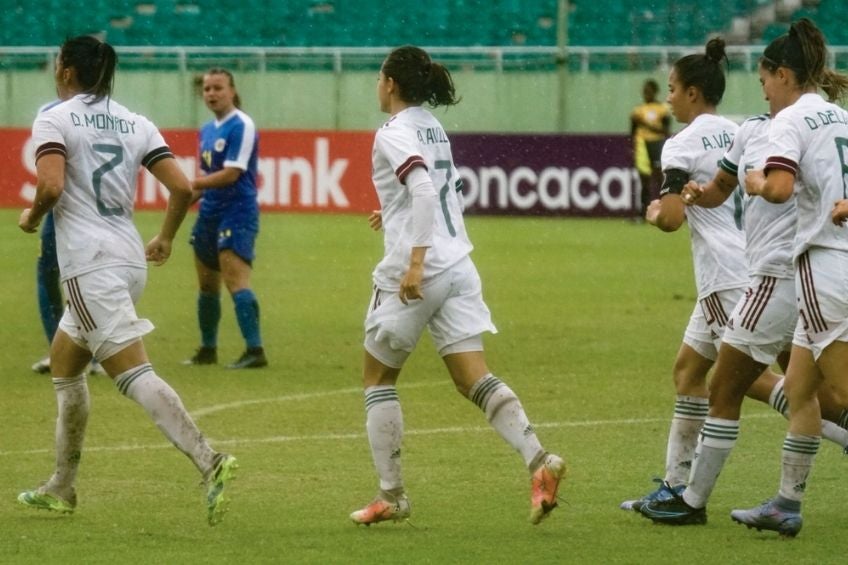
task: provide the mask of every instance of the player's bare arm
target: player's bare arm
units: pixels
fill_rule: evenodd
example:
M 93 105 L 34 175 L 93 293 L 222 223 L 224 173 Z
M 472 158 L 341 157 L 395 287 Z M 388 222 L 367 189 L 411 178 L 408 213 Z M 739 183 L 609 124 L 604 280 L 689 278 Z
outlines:
M 165 158 L 155 163 L 150 169 L 151 173 L 163 184 L 170 193 L 166 213 L 159 234 L 152 239 L 146 247 L 146 254 L 147 260 L 159 265 L 163 264 L 171 255 L 172 242 L 185 216 L 192 199 L 192 188 L 191 183 L 177 164 L 176 160 L 172 158 Z
M 763 170 L 752 170 L 748 172 L 745 179 L 746 191 L 749 195 L 756 196 L 760 196 L 769 202 L 776 203 L 782 203 L 787 201 L 793 195 L 795 175 L 787 171 L 779 169 L 771 169 L 767 176 Z
M 37 184 L 35 197 L 32 206 L 22 211 L 18 222 L 20 229 L 27 233 L 35 233 L 45 214 L 56 204 L 64 189 L 65 157 L 61 153 L 43 155 L 39 158 L 36 164 Z
M 712 208 L 717 207 L 726 201 L 738 186 L 737 178 L 722 169 L 719 169 L 713 179 L 704 185 L 699 185 L 695 182 L 690 180 L 684 187 L 681 195 L 686 205 L 696 205 L 707 208 Z
M 663 196 L 658 200 L 653 201 L 649 206 L 646 215 L 646 221 L 651 224 L 666 232 L 671 232 L 675 231 L 681 227 L 685 220 L 685 207 L 683 200 L 679 194 L 670 193 Z
M 192 182 L 191 186 L 194 191 L 200 191 L 208 189 L 214 189 L 225 188 L 235 183 L 244 171 L 235 167 L 226 167 L 218 171 L 197 178 Z

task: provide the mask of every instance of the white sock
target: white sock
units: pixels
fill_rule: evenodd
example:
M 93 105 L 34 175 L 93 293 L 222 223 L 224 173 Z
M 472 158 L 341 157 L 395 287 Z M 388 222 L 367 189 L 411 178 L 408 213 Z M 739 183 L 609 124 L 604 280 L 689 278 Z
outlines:
M 788 433 L 784 441 L 782 455 L 782 470 L 779 494 L 786 499 L 801 502 L 806 488 L 807 482 L 820 442 L 819 437 Z
M 770 394 L 768 404 L 774 409 L 788 419 L 789 413 L 789 405 L 784 393 L 784 384 L 785 378 L 780 378 L 775 384 Z
M 673 487 L 686 484 L 688 480 L 691 469 L 699 434 L 709 411 L 708 398 L 681 395 L 677 395 L 674 410 L 674 415 L 670 427 L 667 445 L 665 480 Z
M 403 493 L 403 482 L 401 470 L 401 446 L 403 435 L 403 416 L 396 387 L 391 385 L 370 386 L 365 389 L 366 427 L 373 460 L 380 482 L 380 490 L 395 494 Z
M 142 406 L 163 434 L 181 451 L 189 457 L 205 478 L 213 468 L 217 454 L 210 446 L 189 415 L 176 392 L 162 379 L 155 374 L 151 365 L 147 363 L 133 368 L 115 377 L 115 383 L 120 392 Z
M 90 406 L 88 389 L 85 374 L 72 378 L 54 378 L 53 383 L 57 400 L 57 415 L 55 435 L 56 461 L 56 469 L 46 486 L 47 490 L 64 497 L 68 496 L 75 480 L 80 460 Z
M 844 410 L 843 411 L 838 419 L 837 424 L 841 427 L 845 429 L 848 429 L 848 409 Z
M 840 446 L 843 450 L 848 448 L 848 431 L 835 423 L 828 420 L 822 419 L 822 437 Z
M 845 429 L 848 424 L 848 411 L 844 411 L 840 417 L 839 423 L 835 423 L 827 420 L 822 419 L 822 437 L 838 445 L 844 449 L 848 448 L 848 430 Z M 781 378 L 775 385 L 769 397 L 769 404 L 786 418 L 789 419 L 789 409 L 788 402 L 784 394 L 784 378 Z
M 688 485 L 683 495 L 684 501 L 694 508 L 702 508 L 706 505 L 726 460 L 737 440 L 739 429 L 739 421 L 707 417 L 704 423 L 693 463 Z
M 527 467 L 532 470 L 533 465 L 540 463 L 545 452 L 536 436 L 533 426 L 529 421 L 517 396 L 508 386 L 491 374 L 487 374 L 475 383 L 469 391 L 468 398 L 478 406 L 486 415 L 487 419 L 500 436 L 522 456 Z

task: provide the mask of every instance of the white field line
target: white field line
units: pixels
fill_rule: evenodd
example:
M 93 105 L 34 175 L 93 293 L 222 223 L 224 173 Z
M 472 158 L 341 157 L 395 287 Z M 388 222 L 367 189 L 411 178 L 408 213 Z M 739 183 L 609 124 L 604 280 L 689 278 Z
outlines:
M 214 446 L 241 446 L 308 441 L 329 441 L 363 439 L 367 437 L 364 431 L 350 433 L 337 433 L 298 435 L 282 435 L 259 438 L 223 439 L 209 439 Z M 329 391 L 288 395 L 279 397 L 248 400 L 215 405 L 192 412 L 192 416 L 196 418 L 225 410 L 236 409 L 251 405 L 301 400 L 356 393 L 362 394 L 361 387 Z M 661 418 L 638 418 L 548 422 L 533 423 L 535 428 L 570 428 L 651 424 L 669 422 L 668 416 Z M 412 436 L 423 436 L 445 434 L 491 432 L 493 428 L 486 426 L 451 427 L 405 430 L 403 435 Z M 108 452 L 137 451 L 174 448 L 172 444 L 163 442 L 155 444 L 130 444 L 106 446 L 92 446 L 88 445 L 84 448 L 86 452 Z M 54 453 L 52 448 L 0 451 L 0 457 Z M 412 383 L 402 387 L 406 389 L 442 385 L 446 383 Z M 763 413 L 744 416 L 745 420 L 771 417 L 777 417 L 774 413 Z

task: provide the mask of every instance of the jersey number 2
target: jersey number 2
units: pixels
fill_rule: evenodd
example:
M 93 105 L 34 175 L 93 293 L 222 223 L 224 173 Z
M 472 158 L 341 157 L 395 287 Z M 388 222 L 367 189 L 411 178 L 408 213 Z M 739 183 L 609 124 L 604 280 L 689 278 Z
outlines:
M 95 194 L 98 213 L 102 216 L 118 216 L 123 215 L 124 211 L 120 206 L 114 207 L 107 207 L 104 203 L 101 197 L 102 176 L 117 166 L 123 161 L 123 149 L 121 145 L 103 144 L 93 144 L 92 147 L 96 152 L 111 155 L 111 159 L 96 169 L 92 174 L 92 184 Z

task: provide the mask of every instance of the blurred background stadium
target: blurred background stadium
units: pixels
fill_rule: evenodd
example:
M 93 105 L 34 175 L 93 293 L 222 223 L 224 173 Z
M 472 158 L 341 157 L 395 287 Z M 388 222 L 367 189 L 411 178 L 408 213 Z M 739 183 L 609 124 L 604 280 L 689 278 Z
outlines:
M 165 127 L 195 127 L 207 117 L 194 92 L 193 76 L 214 64 L 234 69 L 247 109 L 262 128 L 370 130 L 381 120 L 373 104 L 373 76 L 389 47 L 409 43 L 425 46 L 453 69 L 465 104 L 446 121 L 453 131 L 562 132 L 626 132 L 628 111 L 638 101 L 641 82 L 649 75 L 664 84 L 669 61 L 702 47 L 708 37 L 719 33 L 728 40 L 732 74 L 722 112 L 741 116 L 761 112 L 765 107 L 754 73 L 763 45 L 786 30 L 790 21 L 807 15 L 823 28 L 830 44 L 833 65 L 848 67 L 848 15 L 844 0 L 569 0 L 87 0 L 81 4 L 62 0 L 1 0 L 0 5 L 0 86 L 6 95 L 0 101 L 0 126 L 29 127 L 35 110 L 51 94 L 48 73 L 58 44 L 67 36 L 93 32 L 120 48 L 121 66 L 116 96 Z

